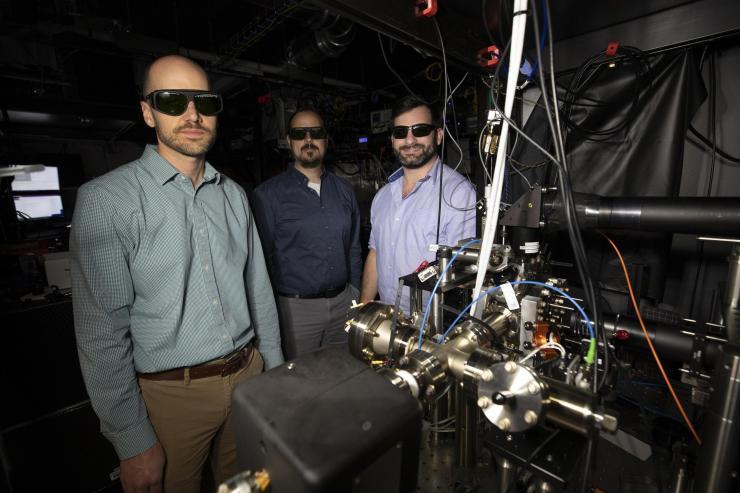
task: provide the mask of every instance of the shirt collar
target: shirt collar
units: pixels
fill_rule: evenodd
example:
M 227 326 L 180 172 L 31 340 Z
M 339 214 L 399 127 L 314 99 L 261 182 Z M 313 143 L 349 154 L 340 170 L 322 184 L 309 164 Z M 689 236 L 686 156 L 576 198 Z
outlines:
M 306 185 L 308 182 L 308 177 L 295 168 L 295 163 L 290 163 L 286 172 L 290 176 L 296 179 L 299 184 Z M 321 178 L 322 180 L 326 177 L 327 173 L 326 167 L 322 165 L 322 169 Z
M 156 179 L 159 184 L 164 185 L 174 177 L 181 173 L 156 151 L 156 145 L 147 145 L 141 158 L 145 165 L 144 168 L 148 172 Z M 206 161 L 205 166 L 203 182 L 211 182 L 220 183 L 221 179 L 221 175 L 211 164 Z
M 438 157 L 435 163 L 426 175 L 417 182 L 417 184 L 427 181 L 431 177 L 437 177 L 440 161 Z M 399 169 L 394 172 L 389 176 L 388 181 L 390 183 L 394 181 L 403 176 L 404 169 L 402 165 Z

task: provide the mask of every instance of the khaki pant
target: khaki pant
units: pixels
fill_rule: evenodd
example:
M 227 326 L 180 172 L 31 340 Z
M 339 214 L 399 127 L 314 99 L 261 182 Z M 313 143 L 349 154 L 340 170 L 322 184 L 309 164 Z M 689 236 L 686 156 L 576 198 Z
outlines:
M 233 374 L 223 377 L 219 376 L 190 380 L 187 371 L 183 381 L 151 380 L 139 379 L 139 384 L 151 422 L 166 455 L 166 463 L 164 473 L 164 493 L 199 493 L 201 489 L 202 471 L 209 454 L 214 478 L 217 485 L 237 473 L 235 440 L 231 416 L 231 395 L 236 384 L 263 371 L 264 364 L 260 353 L 254 349 L 245 367 Z

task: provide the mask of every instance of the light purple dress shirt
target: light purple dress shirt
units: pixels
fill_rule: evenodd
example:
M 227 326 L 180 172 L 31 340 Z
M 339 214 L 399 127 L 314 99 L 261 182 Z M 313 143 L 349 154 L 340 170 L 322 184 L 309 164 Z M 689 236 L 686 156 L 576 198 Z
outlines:
M 389 176 L 389 182 L 375 195 L 371 209 L 371 221 L 372 227 L 368 247 L 376 251 L 379 296 L 382 303 L 395 304 L 398 285 L 398 278 L 414 272 L 424 260 L 431 261 L 436 260 L 436 253 L 429 250 L 429 246 L 436 243 L 439 184 L 439 170 L 443 169 L 442 177 L 443 195 L 438 243 L 444 245 L 456 245 L 459 240 L 474 237 L 476 229 L 476 196 L 474 188 L 465 177 L 438 160 L 428 174 L 417 182 L 414 188 L 406 198 L 402 198 L 403 178 L 403 167 Z M 409 289 L 404 287 L 400 306 L 405 313 L 409 314 Z

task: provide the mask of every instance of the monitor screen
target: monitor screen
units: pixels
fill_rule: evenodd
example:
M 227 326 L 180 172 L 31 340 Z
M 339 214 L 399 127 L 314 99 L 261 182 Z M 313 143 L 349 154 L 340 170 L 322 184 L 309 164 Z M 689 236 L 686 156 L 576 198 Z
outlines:
M 12 183 L 12 191 L 17 192 L 60 191 L 60 186 L 58 168 L 55 166 L 43 166 L 43 170 L 21 173 L 16 175 Z
M 60 195 L 44 195 L 22 196 L 14 195 L 15 208 L 19 215 L 27 219 L 39 219 L 57 217 L 63 217 L 63 207 Z

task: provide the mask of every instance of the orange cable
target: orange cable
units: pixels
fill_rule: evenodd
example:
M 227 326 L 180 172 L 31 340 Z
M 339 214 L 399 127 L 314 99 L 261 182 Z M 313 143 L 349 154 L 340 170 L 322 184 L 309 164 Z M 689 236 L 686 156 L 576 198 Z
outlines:
M 635 298 L 627 269 L 620 251 L 615 243 L 607 236 L 600 232 L 601 235 L 611 244 L 617 255 L 624 273 L 633 307 L 636 313 L 647 343 L 650 349 L 664 380 L 667 385 L 675 403 L 679 411 L 697 443 L 701 446 L 702 442 L 691 421 L 684 410 L 682 405 L 677 396 L 672 385 L 669 380 L 657 353 L 648 334 Z

